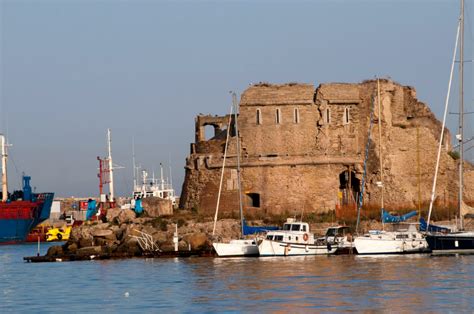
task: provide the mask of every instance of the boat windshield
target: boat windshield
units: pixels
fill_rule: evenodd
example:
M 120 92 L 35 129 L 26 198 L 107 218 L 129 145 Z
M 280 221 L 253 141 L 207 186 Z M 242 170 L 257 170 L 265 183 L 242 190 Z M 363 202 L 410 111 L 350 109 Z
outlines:
M 289 224 L 284 224 L 283 226 L 283 230 L 288 230 L 286 231 L 291 230 L 291 225 Z
M 337 235 L 337 229 L 335 228 L 329 228 L 326 233 L 327 238 L 328 237 L 335 236 Z
M 291 226 L 291 230 L 294 231 L 299 231 L 300 229 L 300 225 L 298 224 L 294 224 Z

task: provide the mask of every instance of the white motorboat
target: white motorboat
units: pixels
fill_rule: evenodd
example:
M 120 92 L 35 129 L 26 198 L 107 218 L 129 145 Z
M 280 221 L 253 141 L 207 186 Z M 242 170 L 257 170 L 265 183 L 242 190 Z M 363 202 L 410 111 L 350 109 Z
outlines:
M 220 258 L 221 257 L 225 257 L 248 256 L 258 256 L 259 252 L 258 247 L 255 240 L 248 239 L 235 239 L 237 240 L 232 240 L 228 243 L 217 242 L 213 243 L 213 247 Z
M 418 253 L 429 252 L 428 244 L 423 235 L 417 230 L 416 225 L 418 224 L 410 224 L 387 224 L 386 226 L 392 227 L 392 231 L 378 230 L 372 230 L 363 236 L 357 237 L 354 240 L 354 245 L 359 255 L 360 254 L 395 254 Z
M 260 243 L 258 247 L 260 256 L 283 256 L 306 255 L 321 255 L 334 254 L 337 249 L 337 245 L 333 246 L 324 242 L 316 240 L 310 230 L 308 223 L 302 222 L 301 221 L 297 222 L 290 217 L 283 226 L 283 230 L 269 231 L 264 239 Z

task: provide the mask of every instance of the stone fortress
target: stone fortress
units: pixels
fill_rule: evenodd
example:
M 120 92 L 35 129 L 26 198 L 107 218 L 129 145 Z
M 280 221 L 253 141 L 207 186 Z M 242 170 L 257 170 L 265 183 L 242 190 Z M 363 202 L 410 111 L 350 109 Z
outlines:
M 306 213 L 320 213 L 356 203 L 361 189 L 371 112 L 374 107 L 364 194 L 364 204 L 380 205 L 381 194 L 379 158 L 380 147 L 382 152 L 385 207 L 392 210 L 402 206 L 415 208 L 418 201 L 418 187 L 423 203 L 429 201 L 432 186 L 440 133 L 442 125 L 426 105 L 418 100 L 414 88 L 384 79 L 380 81 L 381 115 L 378 110 L 377 79 L 355 84 L 345 83 L 320 84 L 317 88 L 310 84 L 293 83 L 278 85 L 262 83 L 250 86 L 241 96 L 238 123 L 241 145 L 241 178 L 245 213 L 256 212 L 261 214 Z M 230 126 L 230 136 L 221 199 L 220 211 L 238 213 L 237 156 L 235 121 L 227 116 L 198 115 L 195 121 L 195 143 L 191 144 L 190 154 L 187 158 L 180 207 L 195 210 L 204 214 L 214 213 L 216 206 L 227 130 Z M 457 202 L 458 185 L 457 160 L 452 152 L 451 135 L 445 132 L 436 196 L 438 202 L 451 203 Z M 465 186 L 465 201 L 474 200 L 474 171 L 466 161 Z M 204 138 L 206 125 L 214 128 L 214 136 L 209 139 Z M 379 140 L 378 118 L 381 122 L 382 141 Z

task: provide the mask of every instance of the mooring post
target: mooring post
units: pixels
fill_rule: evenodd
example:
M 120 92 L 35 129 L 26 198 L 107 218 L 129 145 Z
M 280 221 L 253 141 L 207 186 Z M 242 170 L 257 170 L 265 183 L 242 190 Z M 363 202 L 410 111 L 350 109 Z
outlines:
M 179 241 L 178 232 L 178 226 L 179 225 L 175 224 L 175 231 L 173 239 L 174 246 L 176 253 L 178 250 L 178 245 Z

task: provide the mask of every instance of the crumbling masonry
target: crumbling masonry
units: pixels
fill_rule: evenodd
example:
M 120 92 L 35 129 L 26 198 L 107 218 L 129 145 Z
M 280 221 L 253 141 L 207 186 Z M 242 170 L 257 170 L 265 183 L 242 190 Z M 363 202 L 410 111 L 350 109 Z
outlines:
M 245 211 L 267 214 L 320 212 L 335 209 L 346 204 L 354 204 L 357 200 L 362 183 L 364 159 L 370 121 L 371 107 L 375 105 L 363 202 L 377 204 L 380 200 L 381 188 L 377 184 L 380 179 L 379 154 L 377 81 L 371 80 L 357 84 L 339 83 L 322 84 L 316 88 L 310 84 L 257 84 L 250 87 L 242 94 L 238 119 L 241 145 L 242 182 Z M 441 124 L 425 104 L 417 100 L 415 88 L 400 85 L 390 80 L 381 80 L 381 106 L 383 171 L 386 207 L 413 206 L 418 201 L 418 173 L 421 173 L 422 201 L 429 200 L 433 178 Z M 195 140 L 186 161 L 186 174 L 183 186 L 180 207 L 208 214 L 213 213 L 216 205 L 229 116 L 198 115 L 196 119 Z M 238 210 L 236 133 L 233 118 L 230 123 L 230 137 L 220 210 L 229 212 Z M 449 132 L 445 132 L 437 192 L 438 201 L 453 202 L 457 200 L 457 161 L 448 154 L 452 149 Z M 465 199 L 474 201 L 474 174 L 468 164 L 468 171 L 465 176 Z M 205 126 L 214 127 L 214 137 L 205 139 Z M 417 150 L 421 161 L 418 163 Z

